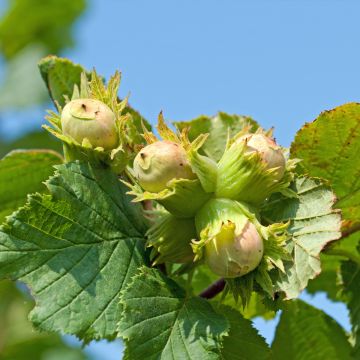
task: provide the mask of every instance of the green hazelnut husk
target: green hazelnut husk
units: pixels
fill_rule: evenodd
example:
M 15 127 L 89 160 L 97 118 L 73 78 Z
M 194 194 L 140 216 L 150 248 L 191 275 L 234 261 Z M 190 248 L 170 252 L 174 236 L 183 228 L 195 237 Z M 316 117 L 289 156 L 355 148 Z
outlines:
M 193 246 L 195 253 L 202 252 L 202 256 L 209 267 L 215 274 L 227 278 L 240 277 L 254 270 L 260 263 L 262 259 L 264 251 L 264 246 L 262 237 L 257 227 L 258 224 L 254 216 L 249 215 L 250 212 L 246 205 L 230 199 L 211 199 L 202 208 L 195 217 L 196 226 L 200 241 Z
M 193 218 L 178 218 L 168 213 L 161 213 L 157 218 L 146 234 L 148 239 L 147 245 L 153 247 L 152 256 L 153 264 L 166 262 L 179 263 L 183 263 L 192 262 L 195 256 L 192 250 L 191 244 L 192 240 L 196 239 L 196 232 L 194 220 Z

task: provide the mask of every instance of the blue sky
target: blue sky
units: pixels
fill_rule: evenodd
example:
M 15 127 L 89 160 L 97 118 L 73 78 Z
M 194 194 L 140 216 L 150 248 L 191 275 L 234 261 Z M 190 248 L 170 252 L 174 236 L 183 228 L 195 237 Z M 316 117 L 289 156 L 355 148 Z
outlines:
M 123 72 L 122 94 L 131 93 L 131 103 L 150 120 L 154 120 L 161 108 L 168 119 L 189 119 L 202 114 L 213 114 L 220 110 L 254 116 L 264 127 L 275 126 L 278 140 L 285 146 L 289 145 L 296 131 L 307 121 L 311 121 L 322 111 L 350 101 L 357 101 L 360 95 L 359 46 L 360 28 L 358 18 L 360 3 L 349 1 L 297 1 L 287 0 L 273 1 L 265 0 L 239 1 L 199 0 L 195 1 L 132 0 L 92 2 L 93 6 L 78 24 L 78 39 L 76 51 L 68 52 L 74 60 L 91 67 L 95 66 L 102 74 L 109 75 L 117 68 Z
M 267 128 L 275 125 L 275 135 L 280 145 L 289 146 L 297 130 L 306 122 L 315 119 L 320 112 L 350 101 L 360 101 L 360 25 L 359 21 L 360 1 L 328 0 L 247 0 L 186 0 L 180 1 L 150 0 L 104 0 L 90 2 L 90 8 L 76 25 L 76 48 L 65 52 L 71 59 L 108 76 L 119 68 L 124 75 L 120 94 L 125 95 L 131 92 L 130 103 L 153 123 L 161 109 L 168 120 L 182 120 L 194 118 L 201 114 L 213 115 L 219 110 L 251 116 Z M 328 302 L 325 296 L 321 294 L 314 298 L 304 295 L 304 299 L 326 310 L 348 329 L 349 325 L 345 308 Z M 100 344 L 98 359 L 118 359 L 118 354 L 108 345 Z M 274 323 L 257 320 L 256 325 L 269 341 L 272 337 Z M 39 117 L 34 123 L 39 124 Z

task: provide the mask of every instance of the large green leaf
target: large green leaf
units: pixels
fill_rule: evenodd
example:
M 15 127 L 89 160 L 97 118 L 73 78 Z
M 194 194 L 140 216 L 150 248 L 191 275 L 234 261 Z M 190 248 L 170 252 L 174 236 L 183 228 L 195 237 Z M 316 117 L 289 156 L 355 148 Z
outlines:
M 288 302 L 281 316 L 280 322 L 277 328 L 275 338 L 272 346 L 273 358 L 277 360 L 350 360 L 351 347 L 347 339 L 345 332 L 337 322 L 322 311 L 311 306 L 299 300 Z
M 23 136 L 12 141 L 7 141 L 4 139 L 0 138 L 0 159 L 4 156 L 9 152 L 15 149 L 51 149 L 60 152 L 62 151 L 62 147 L 61 142 L 44 130 L 28 133 Z
M 360 163 L 359 159 L 360 147 L 360 104 L 356 103 L 350 103 L 338 107 L 330 111 L 323 112 L 314 122 L 306 124 L 297 134 L 291 148 L 291 156 L 302 159 L 301 166 L 303 171 L 315 177 L 320 177 L 329 180 L 337 196 L 337 200 L 336 207 L 342 209 L 342 215 L 345 221 L 345 228 L 359 227 L 360 223 Z
M 199 135 L 203 133 L 208 133 L 209 137 L 201 149 L 204 154 L 217 161 L 220 159 L 225 149 L 226 142 L 229 135 L 232 137 L 245 127 L 249 127 L 249 131 L 254 131 L 260 126 L 253 119 L 247 116 L 231 115 L 221 112 L 219 112 L 215 117 L 202 116 L 191 121 L 175 122 L 174 124 L 178 129 L 182 130 L 183 128 L 190 127 L 189 138 L 192 141 Z
M 265 341 L 252 326 L 251 322 L 245 319 L 236 311 L 228 307 L 222 306 L 221 309 L 221 313 L 226 316 L 230 324 L 230 328 L 229 335 L 225 337 L 222 346 L 222 350 L 221 352 L 223 360 L 267 360 L 270 356 L 270 350 Z
M 0 50 L 7 59 L 11 58 L 29 44 L 39 44 L 44 48 L 46 53 L 57 53 L 65 47 L 72 45 L 73 41 L 71 31 L 73 22 L 83 11 L 85 7 L 85 0 L 49 0 L 45 1 L 31 0 L 14 0 L 9 3 L 9 7 L 0 22 Z
M 342 279 L 343 283 L 343 291 L 347 298 L 347 304 L 350 314 L 355 345 L 354 353 L 353 354 L 355 359 L 360 359 L 360 285 L 360 266 L 351 261 L 347 261 L 342 263 L 341 270 Z
M 216 313 L 208 302 L 200 298 L 194 297 L 188 297 L 182 288 L 156 270 L 144 268 L 141 274 L 137 275 L 131 284 L 122 295 L 123 315 L 120 324 L 120 333 L 125 339 L 127 345 L 126 358 L 147 360 L 154 359 L 188 359 L 205 360 L 220 359 L 220 340 L 226 333 L 228 329 L 228 323 L 224 317 Z
M 79 360 L 85 359 L 85 354 L 78 349 L 72 348 L 64 343 L 59 335 L 42 333 L 34 331 L 26 316 L 33 305 L 33 302 L 29 295 L 18 290 L 15 283 L 8 280 L 0 281 L 0 360 L 22 360 L 26 359 Z
M 30 195 L 27 205 L 12 215 L 1 229 L 0 236 L 0 277 L 9 277 L 22 280 L 29 285 L 37 305 L 29 316 L 35 325 L 43 330 L 74 334 L 86 340 L 94 338 L 114 338 L 117 332 L 116 325 L 119 320 L 119 294 L 125 287 L 140 265 L 144 264 L 144 235 L 146 228 L 141 208 L 131 203 L 129 197 L 125 194 L 127 190 L 109 170 L 95 169 L 88 164 L 70 163 L 56 167 L 56 173 L 46 183 L 51 195 Z
M 0 223 L 4 220 L 5 216 L 9 215 L 20 206 L 25 204 L 27 194 L 37 192 L 42 192 L 46 189 L 42 182 L 46 180 L 53 172 L 53 166 L 62 162 L 62 158 L 58 153 L 48 150 L 30 150 L 26 151 L 15 151 L 10 153 L 0 161 Z
M 274 194 L 267 205 L 267 209 L 263 213 L 264 218 L 276 222 L 290 222 L 288 230 L 292 240 L 288 244 L 288 249 L 292 254 L 294 261 L 285 263 L 285 273 L 281 273 L 277 281 L 278 290 L 285 292 L 287 298 L 295 298 L 306 287 L 309 280 L 319 275 L 321 271 L 320 260 L 320 253 L 324 246 L 330 242 L 337 239 L 341 236 L 340 229 L 340 214 L 331 208 L 336 198 L 329 187 L 325 185 L 318 179 L 314 179 L 303 177 L 298 177 L 291 186 L 297 195 L 297 198 L 287 198 L 280 194 Z

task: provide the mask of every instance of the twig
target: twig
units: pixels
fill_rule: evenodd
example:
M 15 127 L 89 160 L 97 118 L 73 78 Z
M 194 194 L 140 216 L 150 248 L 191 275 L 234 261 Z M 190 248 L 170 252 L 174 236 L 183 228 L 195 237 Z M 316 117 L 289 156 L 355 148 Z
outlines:
M 347 258 L 360 266 L 360 256 L 356 255 L 351 252 L 344 249 L 327 248 L 323 253 L 327 255 L 338 256 L 346 257 Z
M 217 295 L 224 289 L 225 285 L 225 280 L 222 278 L 212 284 L 198 295 L 201 297 L 207 299 L 211 299 L 215 297 Z
M 345 238 L 349 236 L 358 231 L 360 231 L 360 223 L 357 224 L 342 232 L 342 236 L 341 239 Z

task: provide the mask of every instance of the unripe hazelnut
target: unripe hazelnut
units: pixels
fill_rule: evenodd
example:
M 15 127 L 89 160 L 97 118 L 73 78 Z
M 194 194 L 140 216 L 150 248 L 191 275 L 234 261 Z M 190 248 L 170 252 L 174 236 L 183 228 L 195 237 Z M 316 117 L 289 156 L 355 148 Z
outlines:
M 135 158 L 133 167 L 135 176 L 144 190 L 155 193 L 161 191 L 166 188 L 169 181 L 173 179 L 195 179 L 196 175 L 192 171 L 187 159 L 185 151 L 181 145 L 170 141 L 159 141 L 146 146 L 139 152 Z
M 227 278 L 232 278 L 242 276 L 254 270 L 259 264 L 263 256 L 264 250 L 263 240 L 257 228 L 254 224 L 256 218 L 250 211 L 246 204 L 234 200 L 226 199 L 210 199 L 196 215 L 195 220 L 197 230 L 200 241 L 203 245 L 204 251 L 203 255 L 205 261 L 213 272 L 220 276 Z
M 229 278 L 242 276 L 254 270 L 259 264 L 262 258 L 264 249 L 263 246 L 263 241 L 255 227 L 250 221 L 246 221 L 244 226 L 240 231 L 234 227 L 237 226 L 229 221 L 229 224 L 224 224 L 219 234 L 205 245 L 205 259 L 210 269 L 215 273 L 220 276 Z
M 93 99 L 77 99 L 69 102 L 63 109 L 61 115 L 61 122 L 63 134 L 72 138 L 81 144 L 86 137 L 94 148 L 99 147 L 109 150 L 116 148 L 118 144 L 118 135 L 116 127 L 115 115 L 109 107 L 101 101 Z
M 246 153 L 252 153 L 257 152 L 265 165 L 267 169 L 271 169 L 278 168 L 274 173 L 274 180 L 280 180 L 283 176 L 285 171 L 285 167 L 286 163 L 285 158 L 281 149 L 272 138 L 268 137 L 263 134 L 247 134 L 238 139 L 236 142 L 246 141 L 247 146 Z

